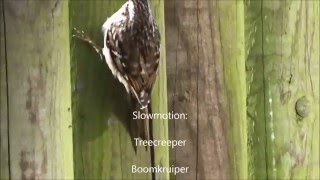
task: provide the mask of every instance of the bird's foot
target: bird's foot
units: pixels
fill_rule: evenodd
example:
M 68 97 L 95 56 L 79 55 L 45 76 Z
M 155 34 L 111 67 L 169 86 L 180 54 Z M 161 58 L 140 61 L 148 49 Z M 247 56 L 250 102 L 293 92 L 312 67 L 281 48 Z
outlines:
M 94 42 L 92 40 L 89 36 L 84 33 L 84 31 L 81 31 L 75 28 L 73 29 L 74 31 L 76 33 L 71 36 L 74 37 L 75 37 L 83 41 L 88 43 L 90 46 L 94 48 L 94 49 L 99 55 L 102 61 L 103 59 L 102 48 Z

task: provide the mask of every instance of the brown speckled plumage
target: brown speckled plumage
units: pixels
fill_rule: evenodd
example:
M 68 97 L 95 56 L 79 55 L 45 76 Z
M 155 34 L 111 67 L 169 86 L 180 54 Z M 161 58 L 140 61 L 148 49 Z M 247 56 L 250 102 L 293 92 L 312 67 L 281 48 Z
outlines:
M 160 54 L 160 34 L 157 26 L 151 12 L 148 0 L 129 0 L 113 15 L 109 18 L 107 20 L 103 26 L 105 35 L 103 53 L 112 72 L 126 88 L 131 97 L 132 104 L 135 110 L 145 113 L 151 113 L 150 99 L 152 88 L 156 79 L 159 64 Z M 138 121 L 136 126 L 137 130 L 136 135 L 144 139 L 149 139 L 149 120 Z

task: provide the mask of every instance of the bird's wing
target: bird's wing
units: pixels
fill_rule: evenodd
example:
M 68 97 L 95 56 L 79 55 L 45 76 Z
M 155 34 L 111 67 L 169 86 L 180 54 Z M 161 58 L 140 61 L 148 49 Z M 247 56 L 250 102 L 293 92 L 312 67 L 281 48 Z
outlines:
M 160 39 L 160 35 L 156 26 L 153 30 L 147 29 L 152 32 L 146 33 L 148 37 L 139 37 L 141 34 L 141 29 L 137 29 L 133 28 L 133 18 L 134 14 L 132 9 L 131 1 L 129 1 L 121 7 L 114 15 L 109 18 L 103 26 L 105 37 L 104 41 L 105 47 L 103 51 L 107 62 L 112 72 L 126 88 L 128 92 L 133 93 L 143 108 L 150 102 L 150 95 L 152 87 L 155 81 L 159 63 L 160 49 L 159 45 Z
M 105 57 L 107 63 L 113 75 L 118 78 L 118 79 L 125 87 L 128 92 L 132 89 L 129 84 L 128 79 L 124 71 L 125 64 L 121 62 L 128 57 L 124 54 L 122 54 L 121 48 L 118 43 L 123 42 L 123 32 L 127 29 L 130 22 L 131 22 L 134 15 L 133 10 L 133 3 L 130 1 L 128 1 L 115 13 L 109 18 L 106 21 L 103 25 L 104 40 L 104 44 L 103 53 Z
M 160 57 L 159 48 L 159 43 L 160 39 L 149 38 L 153 40 L 145 40 L 145 42 L 140 42 L 143 48 L 140 48 L 138 53 L 130 58 L 128 67 L 130 67 L 127 72 L 130 83 L 138 94 L 142 107 L 146 107 L 150 100 L 151 93 L 152 87 L 156 79 L 158 69 L 159 65 L 159 55 Z

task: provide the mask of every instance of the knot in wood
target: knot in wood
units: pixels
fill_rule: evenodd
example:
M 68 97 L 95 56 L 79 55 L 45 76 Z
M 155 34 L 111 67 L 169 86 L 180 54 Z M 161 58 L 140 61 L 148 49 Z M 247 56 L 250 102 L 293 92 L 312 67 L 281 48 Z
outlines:
M 310 112 L 310 103 L 308 99 L 304 96 L 300 98 L 299 98 L 296 103 L 295 108 L 296 112 L 299 116 L 303 118 L 308 116 Z

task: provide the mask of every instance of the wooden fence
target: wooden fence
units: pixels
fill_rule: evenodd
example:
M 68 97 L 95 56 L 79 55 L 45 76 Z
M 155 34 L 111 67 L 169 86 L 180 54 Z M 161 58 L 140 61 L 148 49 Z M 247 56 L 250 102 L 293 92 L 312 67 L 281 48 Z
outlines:
M 44 1 L 6 1 L 1 1 L 1 120 L 1 179 L 138 179 L 145 179 L 150 178 L 151 174 L 137 173 L 132 173 L 131 166 L 150 166 L 150 153 L 140 146 L 135 154 L 127 128 L 128 104 L 123 86 L 114 79 L 106 65 L 87 44 L 72 38 L 72 29 L 75 27 L 83 30 L 97 42 L 102 45 L 102 25 L 106 19 L 119 8 L 125 1 L 81 1 L 77 0 L 65 1 L 56 0 Z M 155 85 L 152 96 L 152 104 L 154 112 L 167 112 L 165 58 L 165 48 L 162 48 L 161 55 L 160 74 Z M 152 2 L 152 8 L 160 28 L 162 36 L 162 46 L 165 46 L 163 1 L 157 0 Z M 168 139 L 167 120 L 156 119 L 154 125 L 154 136 L 158 139 Z M 169 166 L 168 155 L 168 148 L 162 147 L 155 150 L 156 165 Z M 157 174 L 157 178 L 169 178 L 167 173 Z
M 320 156 L 319 145 L 319 93 L 320 39 L 319 35 L 320 27 L 320 2 L 309 0 L 285 1 L 263 0 L 227 1 L 205 0 L 191 1 L 171 0 L 165 2 L 165 7 L 167 43 L 167 65 L 169 110 L 188 113 L 188 121 L 169 121 L 170 139 L 186 139 L 189 143 L 184 147 L 179 147 L 170 151 L 170 162 L 178 166 L 188 166 L 192 168 L 189 174 L 177 174 L 176 179 L 224 179 L 228 178 L 245 179 L 319 179 Z
M 319 81 L 320 59 L 320 1 L 314 0 L 236 0 L 232 1 L 208 0 L 151 0 L 152 8 L 161 31 L 162 41 L 160 75 L 154 88 L 152 99 L 154 112 L 166 112 L 187 113 L 187 120 L 155 120 L 154 131 L 156 139 L 174 139 L 187 140 L 186 146 L 170 149 L 166 147 L 156 148 L 156 165 L 189 167 L 189 172 L 184 174 L 156 174 L 158 179 L 320 179 Z M 131 173 L 131 165 L 150 166 L 150 152 L 141 147 L 134 153 L 127 128 L 127 101 L 124 88 L 112 76 L 106 65 L 88 45 L 71 38 L 73 28 L 82 29 L 98 43 L 102 44 L 101 24 L 125 1 L 111 0 L 83 0 L 17 1 L 1 0 L 0 7 L 0 96 L 0 115 L 1 119 L 0 148 L 1 162 L 0 179 L 151 179 L 151 174 Z M 167 110 L 167 88 L 169 105 Z

